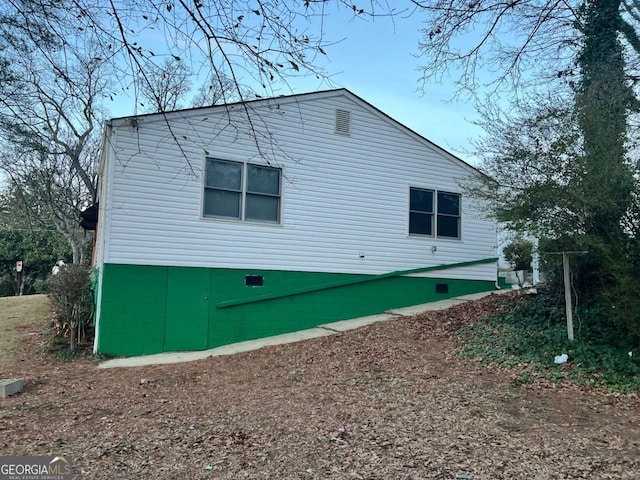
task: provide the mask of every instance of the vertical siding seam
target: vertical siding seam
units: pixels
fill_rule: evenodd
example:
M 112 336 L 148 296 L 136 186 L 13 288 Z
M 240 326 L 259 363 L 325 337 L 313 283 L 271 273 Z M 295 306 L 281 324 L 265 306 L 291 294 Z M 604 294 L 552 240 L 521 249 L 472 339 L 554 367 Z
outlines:
M 162 324 L 162 351 L 165 351 L 166 340 L 167 320 L 168 299 L 169 291 L 169 282 L 170 268 L 165 266 L 165 273 L 166 271 L 165 280 L 165 284 L 164 307 L 164 312 Z

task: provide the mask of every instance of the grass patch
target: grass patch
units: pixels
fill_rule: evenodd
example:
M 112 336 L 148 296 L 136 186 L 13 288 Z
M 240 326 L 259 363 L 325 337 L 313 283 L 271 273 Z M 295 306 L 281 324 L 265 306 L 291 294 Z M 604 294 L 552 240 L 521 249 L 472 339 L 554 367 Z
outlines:
M 43 327 L 48 324 L 51 317 L 51 305 L 46 295 L 24 295 L 26 296 L 8 297 L 0 297 L 0 362 L 9 361 L 13 356 L 16 350 L 20 347 L 20 343 L 25 334 L 19 327 L 38 323 Z
M 81 358 L 92 358 L 98 361 L 105 360 L 104 356 L 92 354 L 93 343 L 92 338 L 88 337 L 82 341 L 74 351 L 69 350 L 69 338 L 55 336 L 55 329 L 51 328 L 53 311 L 47 295 L 31 295 L 8 297 L 0 297 L 0 364 L 10 362 L 15 359 L 17 354 L 28 331 L 24 327 L 32 324 L 34 333 L 42 334 L 40 348 L 42 354 L 59 361 L 70 361 Z
M 474 357 L 510 368 L 517 368 L 520 372 L 515 383 L 527 383 L 542 378 L 558 383 L 566 381 L 579 385 L 594 387 L 610 391 L 632 392 L 640 390 L 640 348 L 617 330 L 596 310 L 579 309 L 574 316 L 575 339 L 572 343 L 567 340 L 566 323 L 563 297 L 555 292 L 542 289 L 538 295 L 524 297 L 505 305 L 503 309 L 480 320 L 473 324 L 462 327 L 459 332 L 464 342 L 459 352 L 465 356 Z M 570 357 L 568 363 L 560 365 L 554 363 L 554 357 L 564 353 Z

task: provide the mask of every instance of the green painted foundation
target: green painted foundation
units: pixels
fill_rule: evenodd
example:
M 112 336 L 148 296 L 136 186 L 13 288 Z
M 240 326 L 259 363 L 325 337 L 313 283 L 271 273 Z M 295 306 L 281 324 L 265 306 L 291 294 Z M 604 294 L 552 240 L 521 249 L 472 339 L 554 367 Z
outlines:
M 495 289 L 494 281 L 453 280 L 403 276 L 406 272 L 395 272 L 379 276 L 280 271 L 194 268 L 104 264 L 101 268 L 102 286 L 97 349 L 100 353 L 127 356 L 174 351 L 201 350 L 237 342 L 310 328 L 325 323 L 380 313 L 390 309 L 430 302 L 452 297 Z M 245 286 L 247 275 L 262 277 L 263 286 Z M 465 264 L 492 262 L 496 259 L 485 259 Z M 435 270 L 431 267 L 409 272 Z M 452 265 L 436 268 L 441 270 Z

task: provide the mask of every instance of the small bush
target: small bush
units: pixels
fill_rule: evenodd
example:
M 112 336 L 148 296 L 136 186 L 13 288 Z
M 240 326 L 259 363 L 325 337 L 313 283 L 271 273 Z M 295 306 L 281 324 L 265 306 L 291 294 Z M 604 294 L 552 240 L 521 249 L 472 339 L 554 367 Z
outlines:
M 48 295 L 51 300 L 54 312 L 54 325 L 59 335 L 63 336 L 68 334 L 70 339 L 69 344 L 70 350 L 74 351 L 84 335 L 92 319 L 93 308 L 92 295 L 90 281 L 90 267 L 85 265 L 67 265 L 56 274 L 50 277 L 48 283 Z
M 30 293 L 36 294 L 40 294 L 47 293 L 47 280 L 36 278 L 33 282 L 33 283 L 30 289 Z
M 15 290 L 13 284 L 9 278 L 7 277 L 1 277 L 0 280 L 0 297 L 11 296 L 15 295 Z
M 519 270 L 530 271 L 532 267 L 534 245 L 531 241 L 521 238 L 517 238 L 504 247 L 503 252 L 505 258 L 511 265 L 514 270 Z

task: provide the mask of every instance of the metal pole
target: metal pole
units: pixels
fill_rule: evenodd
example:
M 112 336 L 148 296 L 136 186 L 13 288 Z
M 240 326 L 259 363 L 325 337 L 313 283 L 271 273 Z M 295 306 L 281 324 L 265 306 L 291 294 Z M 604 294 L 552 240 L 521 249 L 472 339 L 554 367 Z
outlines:
M 567 324 L 567 330 L 569 342 L 574 340 L 572 310 L 571 289 L 570 280 L 569 263 L 568 254 L 565 252 L 562 253 L 564 285 L 565 295 L 565 301 Z

